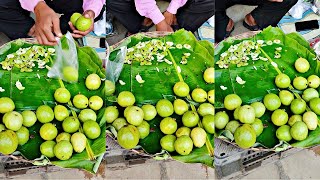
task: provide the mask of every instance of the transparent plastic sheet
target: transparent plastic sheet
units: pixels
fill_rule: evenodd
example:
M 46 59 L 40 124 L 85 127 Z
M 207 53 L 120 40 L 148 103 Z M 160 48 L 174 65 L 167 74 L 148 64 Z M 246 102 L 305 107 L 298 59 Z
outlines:
M 55 46 L 56 54 L 56 59 L 52 67 L 49 71 L 47 75 L 51 78 L 58 78 L 62 79 L 62 80 L 70 83 L 74 83 L 78 81 L 78 73 L 79 65 L 77 53 L 77 50 L 75 42 L 70 32 L 68 32 L 65 36 L 64 38 L 60 39 L 57 46 Z
M 114 85 L 117 81 L 121 73 L 124 63 L 126 55 L 127 49 L 127 47 L 125 46 L 120 47 L 117 51 L 116 49 L 117 53 L 116 56 L 113 61 L 111 61 L 109 60 L 110 52 L 110 48 L 107 42 L 106 43 L 107 52 L 105 65 L 106 73 L 106 80 L 108 80 L 114 83 Z

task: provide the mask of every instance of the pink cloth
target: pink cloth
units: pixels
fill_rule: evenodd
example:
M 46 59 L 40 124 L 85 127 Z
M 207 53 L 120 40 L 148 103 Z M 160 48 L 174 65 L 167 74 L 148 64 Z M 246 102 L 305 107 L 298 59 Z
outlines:
M 96 18 L 99 15 L 102 8 L 106 1 L 107 0 L 83 0 L 83 10 L 85 11 L 90 10 L 94 11 Z M 37 4 L 42 1 L 45 1 L 43 0 L 19 0 L 22 7 L 22 8 L 31 12 L 34 12 L 34 9 Z
M 151 19 L 152 20 L 154 24 L 158 24 L 160 22 L 165 19 L 163 15 L 157 5 L 155 0 L 135 0 L 135 4 L 136 8 L 140 15 Z M 171 1 L 168 8 L 167 7 L 167 11 L 173 14 L 176 14 L 178 9 L 186 4 L 187 0 L 171 0 Z

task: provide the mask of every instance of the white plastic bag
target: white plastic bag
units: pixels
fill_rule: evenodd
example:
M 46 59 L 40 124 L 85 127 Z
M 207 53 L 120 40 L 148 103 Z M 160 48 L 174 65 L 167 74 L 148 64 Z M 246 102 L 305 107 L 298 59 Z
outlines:
M 307 11 L 307 10 L 311 8 L 312 4 L 308 2 L 307 2 L 304 0 L 298 0 L 298 2 L 289 10 L 289 14 L 296 19 L 301 19 L 303 15 L 303 13 Z
M 66 43 L 62 44 L 63 38 L 59 41 L 57 46 L 55 46 L 56 58 L 54 63 L 52 67 L 49 71 L 47 75 L 48 77 L 53 78 L 59 78 L 66 82 L 73 83 L 78 82 L 78 72 L 79 66 L 77 52 L 76 45 L 74 40 L 70 32 L 68 32 L 65 36 Z

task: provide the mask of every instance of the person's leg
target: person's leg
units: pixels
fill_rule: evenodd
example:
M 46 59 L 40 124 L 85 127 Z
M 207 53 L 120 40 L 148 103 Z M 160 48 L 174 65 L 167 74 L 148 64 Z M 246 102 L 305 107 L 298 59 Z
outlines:
M 140 16 L 135 7 L 134 0 L 107 0 L 107 7 L 109 12 L 114 15 L 117 20 L 131 33 L 137 33 L 140 31 L 141 25 L 144 19 L 144 17 Z
M 28 37 L 28 33 L 30 29 L 34 24 L 34 20 L 29 16 L 30 14 L 29 12 L 23 9 L 20 5 L 19 0 L 0 0 L 0 32 L 2 32 L 12 40 L 15 39 L 20 38 L 24 38 Z
M 281 19 L 291 8 L 293 6 L 297 3 L 297 0 L 283 0 L 283 2 L 278 2 L 262 1 L 262 3 L 255 9 L 250 13 L 257 24 L 260 28 L 265 28 L 270 25 L 273 26 L 277 26 L 278 23 Z
M 193 32 L 197 30 L 201 25 L 211 17 L 214 15 L 215 3 L 215 1 L 211 0 L 189 0 L 183 7 L 179 9 L 176 16 L 177 18 L 178 23 L 180 27 Z

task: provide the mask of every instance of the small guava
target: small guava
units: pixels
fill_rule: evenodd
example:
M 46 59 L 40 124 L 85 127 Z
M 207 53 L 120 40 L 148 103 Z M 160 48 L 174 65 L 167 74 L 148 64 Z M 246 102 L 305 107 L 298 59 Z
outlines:
M 198 123 L 200 119 L 198 113 L 195 111 L 187 111 L 187 112 L 183 114 L 182 118 L 182 122 L 184 126 L 191 128 L 191 127 L 195 127 Z
M 74 151 L 78 153 L 84 152 L 83 151 L 86 147 L 87 138 L 86 137 L 83 133 L 79 132 L 74 133 L 71 137 L 71 140 L 70 141 L 72 145 Z
M 309 102 L 309 105 L 312 111 L 316 113 L 318 115 L 320 115 L 320 98 L 313 98 L 315 99 L 311 99 Z
M 72 116 L 67 117 L 64 121 L 63 119 L 62 126 L 63 130 L 68 133 L 73 133 L 79 130 L 80 126 L 80 123 L 78 119 Z
M 51 107 L 50 107 L 47 105 L 42 105 L 38 107 L 36 111 L 36 115 L 38 120 L 42 123 L 46 123 L 51 122 L 54 118 L 54 112 Z
M 15 132 L 11 130 L 7 130 L 0 132 L 0 153 L 1 153 L 5 155 L 11 154 L 11 153 L 15 152 L 18 146 L 18 138 Z
M 224 99 L 224 107 L 228 110 L 234 110 L 238 107 L 241 106 L 242 102 L 241 98 L 236 94 L 231 94 L 227 95 Z
M 89 102 L 88 98 L 84 95 L 80 94 L 78 94 L 74 96 L 73 101 L 72 101 L 74 106 L 79 109 L 84 109 L 88 107 Z
M 158 101 L 156 105 L 156 109 L 157 111 L 159 116 L 163 117 L 167 117 L 171 116 L 174 112 L 174 108 L 172 103 L 168 100 L 166 99 L 162 99 Z
M 107 96 L 111 96 L 113 93 L 114 95 L 114 93 L 116 89 L 115 83 L 113 83 L 113 82 L 109 80 L 105 80 L 104 94 Z
M 105 110 L 104 118 L 106 118 L 106 122 L 108 123 L 112 123 L 115 119 L 117 119 L 119 115 L 119 111 L 117 107 L 118 106 L 108 106 Z
M 193 143 L 192 139 L 188 136 L 184 136 L 186 135 L 182 136 L 176 139 L 176 141 L 174 143 L 174 147 L 177 153 L 179 153 L 181 155 L 187 155 L 191 153 L 193 148 Z
M 318 124 L 318 119 L 317 115 L 313 112 L 312 111 L 308 111 L 304 113 L 303 116 L 303 123 L 304 121 L 307 126 L 309 130 L 315 130 L 317 128 Z
M 36 115 L 33 111 L 27 110 L 26 110 L 21 113 L 21 114 L 23 118 L 23 126 L 27 127 L 31 127 L 32 126 L 36 123 L 37 119 Z
M 150 131 L 150 125 L 145 121 L 143 121 L 139 126 L 138 124 L 137 128 L 139 132 L 140 139 L 143 139 L 149 135 Z
M 317 90 L 312 88 L 307 88 L 307 89 L 303 91 L 302 98 L 307 102 L 308 102 L 312 99 L 315 98 L 319 98 L 319 94 Z
M 87 89 L 91 90 L 95 90 L 99 89 L 99 88 L 101 84 L 101 78 L 96 74 L 91 74 L 87 76 L 85 82 L 85 86 L 86 84 Z
M 256 135 L 254 130 L 251 125 L 247 124 L 245 124 L 237 128 L 234 134 L 235 141 L 238 146 L 244 149 L 250 148 L 251 147 L 255 144 L 256 140 Z
M 263 128 L 264 128 L 263 124 L 261 120 L 256 118 L 255 120 L 251 125 L 254 130 L 257 137 L 263 132 Z
M 278 109 L 274 111 L 271 116 L 271 121 L 272 121 L 274 125 L 279 126 L 285 125 L 288 121 L 288 115 L 286 111 L 282 109 Z
M 211 134 L 214 134 L 215 132 L 215 127 L 214 116 L 212 115 L 207 115 L 205 116 L 204 116 L 202 120 L 202 124 L 204 128 L 206 131 L 207 132 Z
M 314 88 L 315 88 L 315 89 L 319 87 L 320 83 L 320 78 L 316 75 L 312 75 L 307 78 L 307 79 L 309 87 Z
M 167 135 L 163 136 L 160 140 L 160 144 L 162 148 L 163 149 L 169 152 L 173 152 L 175 151 L 174 144 L 174 143 L 176 140 L 177 139 L 176 136 L 172 135 Z
M 97 120 L 97 116 L 95 112 L 91 109 L 85 109 L 81 110 L 78 116 L 79 120 L 82 122 L 84 122 L 90 120 L 96 121 Z
M 89 30 L 93 22 L 92 21 L 90 18 L 87 18 L 83 16 L 81 16 L 77 19 L 75 27 L 80 31 L 84 31 L 82 32 Z
M 63 140 L 59 142 L 55 145 L 53 151 L 54 149 L 54 154 L 58 159 L 63 160 L 67 160 L 71 158 L 73 152 L 73 148 L 72 144 L 68 141 Z
M 191 94 L 192 99 L 196 102 L 201 103 L 205 102 L 206 101 L 208 97 L 207 92 L 200 88 L 197 88 L 193 90 Z
M 19 130 L 22 126 L 23 122 L 23 118 L 21 114 L 15 111 L 10 111 L 12 112 L 8 112 L 4 114 L 3 118 L 3 122 L 7 129 L 15 131 Z
M 215 93 L 214 92 L 216 91 L 213 90 L 211 90 L 207 93 L 208 97 L 208 102 L 212 104 L 214 104 L 215 98 Z
M 307 88 L 308 86 L 308 82 L 306 78 L 300 76 L 295 78 L 294 77 L 293 83 L 293 87 L 298 90 L 303 90 Z
M 76 20 L 77 22 L 78 18 L 82 16 L 80 13 L 75 12 L 75 14 L 74 12 L 70 18 L 70 21 L 74 27 L 76 24 Z
M 298 72 L 303 73 L 307 72 L 308 71 L 310 67 L 310 63 L 304 58 L 301 57 L 299 58 L 295 61 L 295 67 Z
M 210 114 L 213 115 L 214 115 L 215 111 L 215 109 L 213 105 L 209 103 L 204 103 L 200 104 L 200 105 L 197 111 L 199 114 L 199 115 L 203 117 Z
M 280 140 L 288 142 L 291 141 L 292 137 L 290 133 L 290 126 L 286 125 L 283 125 L 279 127 L 276 131 L 276 137 Z
M 101 133 L 101 130 L 99 125 L 96 121 L 92 121 L 90 120 L 83 123 L 83 130 L 85 135 L 90 139 L 95 139 L 99 137 Z
M 225 129 L 226 130 L 230 131 L 233 135 L 234 134 L 236 129 L 240 126 L 240 125 L 239 121 L 233 120 L 231 121 L 229 121 L 226 126 Z
M 269 111 L 273 111 L 277 109 L 281 106 L 281 102 L 280 98 L 275 94 L 271 93 L 269 94 L 268 94 L 264 97 L 263 102 L 267 110 L 268 109 Z
M 78 81 L 78 70 L 75 68 L 71 66 L 67 66 L 62 69 L 63 76 L 63 80 L 70 83 L 74 83 Z
M 288 123 L 290 126 L 293 126 L 294 123 L 298 121 L 302 121 L 302 116 L 300 115 L 293 115 L 289 118 Z
M 55 139 L 58 133 L 58 131 L 55 125 L 51 123 L 46 123 L 42 125 L 40 129 L 40 134 L 41 138 L 48 141 L 51 140 Z
M 266 110 L 266 108 L 262 102 L 255 102 L 253 103 L 249 106 L 253 107 L 253 108 L 255 112 L 255 117 L 258 118 L 259 118 L 264 115 L 264 114 Z
M 103 99 L 100 97 L 96 95 L 92 96 L 89 98 L 89 106 L 92 110 L 97 111 L 101 109 L 103 105 Z
M 17 132 L 16 130 L 16 134 L 18 138 L 18 143 L 19 145 L 23 145 L 28 142 L 29 138 L 29 131 L 26 127 L 22 126 Z
M 174 110 L 174 112 L 178 115 L 182 115 L 189 110 L 189 106 L 188 105 L 184 100 L 180 99 L 176 99 L 173 104 Z
M 254 108 L 249 105 L 243 105 L 245 106 L 241 106 L 238 113 L 240 122 L 250 124 L 254 122 L 255 118 L 255 112 Z
M 288 75 L 281 73 L 282 74 L 278 74 L 275 79 L 275 83 L 278 88 L 288 88 L 290 86 L 291 82 L 290 77 Z
M 209 84 L 213 84 L 215 82 L 214 79 L 215 81 L 214 76 L 214 69 L 212 66 L 211 68 L 207 68 L 204 73 L 203 76 L 203 77 L 206 83 L 207 82 Z
M 128 125 L 127 121 L 125 120 L 127 119 L 121 118 L 117 118 L 117 119 L 113 121 L 112 126 L 118 131 L 124 126 Z
M 71 139 L 71 135 L 69 133 L 63 132 L 59 134 L 58 134 L 56 138 L 56 142 L 59 142 L 63 140 L 70 141 Z
M 206 139 L 207 135 L 205 130 L 199 127 L 196 127 L 192 129 L 190 136 L 193 142 L 194 146 L 200 148 L 206 143 Z
M 229 122 L 229 118 L 228 114 L 224 111 L 221 111 L 217 113 L 214 116 L 214 124 L 217 129 L 224 129 L 228 122 Z
M 7 130 L 6 129 L 4 124 L 0 124 L 0 132 L 5 131 L 3 130 Z
M 47 141 L 43 142 L 40 146 L 40 150 L 41 154 L 45 155 L 46 157 L 51 158 L 55 157 L 54 152 L 54 147 L 56 144 L 56 142 L 54 141 Z
M 144 120 L 148 121 L 152 120 L 156 117 L 157 113 L 155 106 L 154 106 L 150 104 L 145 104 L 147 105 L 144 105 L 140 108 L 143 110 L 144 116 Z
M 8 97 L 1 97 L 0 100 L 0 113 L 5 113 L 13 111 L 15 109 L 15 105 L 13 101 Z
M 55 100 L 60 103 L 68 103 L 70 101 L 71 97 L 71 95 L 69 91 L 65 88 L 61 88 L 63 87 L 56 89 L 54 95 Z
M 241 106 L 238 107 L 234 110 L 233 115 L 235 120 L 239 120 L 239 111 Z
M 133 107 L 130 107 L 126 113 L 126 118 L 128 123 L 135 126 L 139 126 L 143 121 L 144 117 L 144 113 L 142 109 L 141 108 L 136 106 L 131 106 Z
M 163 132 L 165 134 L 174 134 L 176 132 L 177 128 L 177 123 L 175 119 L 170 117 L 167 117 L 163 119 L 160 123 L 160 128 L 161 132 Z
M 54 115 L 55 119 L 59 121 L 63 121 L 65 118 L 69 117 L 70 114 L 68 110 L 65 106 L 61 105 L 56 105 L 54 108 Z
M 298 141 L 301 141 L 307 138 L 308 134 L 308 128 L 306 124 L 302 121 L 299 121 L 297 122 L 292 126 L 290 130 L 290 135 L 291 133 L 292 138 Z
M 287 90 L 281 90 L 279 93 L 279 97 L 282 104 L 286 106 L 289 106 L 294 99 L 294 95 L 289 91 Z
M 291 104 L 290 107 L 291 110 L 293 114 L 303 114 L 301 113 L 305 112 L 306 108 L 306 102 L 302 99 L 298 98 L 300 99 L 294 99 Z
M 185 84 L 187 83 L 180 81 L 182 82 L 177 82 L 174 86 L 173 88 L 174 94 L 180 97 L 185 97 L 189 95 L 190 89 L 188 85 L 189 84 Z
M 176 134 L 176 137 L 181 137 L 179 136 L 185 135 L 190 136 L 191 130 L 190 128 L 186 127 L 182 127 L 178 128 L 175 134 Z
M 117 100 L 118 104 L 122 107 L 126 107 L 134 105 L 135 101 L 135 97 L 131 92 L 127 91 L 123 91 L 118 95 Z
M 124 117 L 127 117 L 127 114 L 130 108 L 134 106 L 129 106 L 125 108 L 124 113 Z
M 137 146 L 139 142 L 139 133 L 138 129 L 134 126 L 133 125 L 129 125 L 121 128 L 118 132 L 117 136 L 117 140 L 120 146 L 126 149 L 131 149 Z

